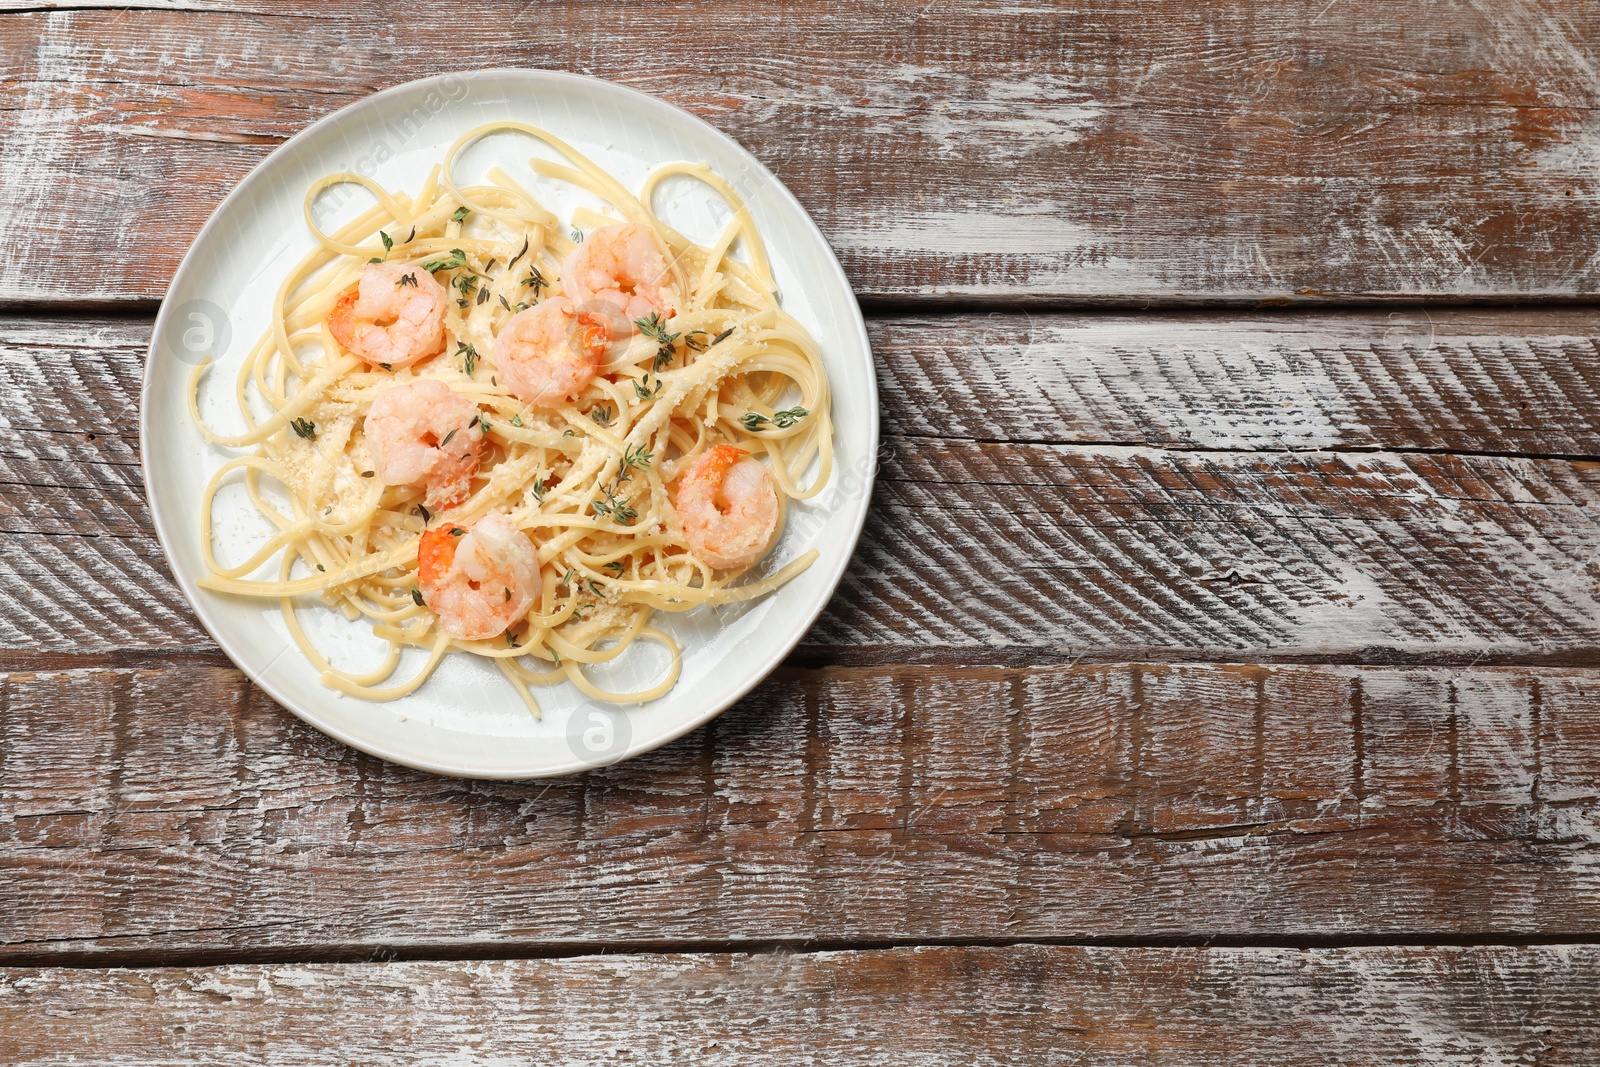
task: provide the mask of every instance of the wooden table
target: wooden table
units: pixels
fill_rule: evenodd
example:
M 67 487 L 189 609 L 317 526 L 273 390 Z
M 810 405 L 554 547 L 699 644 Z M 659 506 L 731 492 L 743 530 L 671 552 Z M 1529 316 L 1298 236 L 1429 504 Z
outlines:
M 1008 3 L 881 0 L 831 7 L 481 3 L 456 7 L 359 2 L 4 0 L 0 17 L 0 540 L 0 1062 L 95 1064 L 697 1062 L 1129 1064 L 1587 1064 L 1600 1053 L 1600 434 L 1600 10 L 1578 0 Z M 879 488 L 859 554 L 829 610 L 787 664 L 734 711 L 658 753 L 580 777 L 529 785 L 454 781 L 388 766 L 322 737 L 259 695 L 203 634 L 166 572 L 145 508 L 136 443 L 137 395 L 152 316 L 180 254 L 223 194 L 276 144 L 314 119 L 382 87 L 441 70 L 493 65 L 568 68 L 623 82 L 693 111 L 743 142 L 793 188 L 837 248 L 871 320 L 886 438 Z

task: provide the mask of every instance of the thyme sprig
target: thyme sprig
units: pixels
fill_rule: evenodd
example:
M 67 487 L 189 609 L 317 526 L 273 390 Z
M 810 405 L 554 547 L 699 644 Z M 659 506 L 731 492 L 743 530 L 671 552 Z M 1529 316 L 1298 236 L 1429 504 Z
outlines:
M 636 319 L 634 323 L 642 335 L 657 342 L 658 350 L 653 362 L 652 369 L 658 372 L 670 363 L 675 354 L 675 344 L 681 335 L 667 330 L 665 321 L 657 313 L 653 312 L 646 318 Z
M 639 379 L 632 379 L 632 385 L 638 399 L 642 400 L 655 399 L 660 393 L 664 383 L 657 377 L 652 383 L 651 374 L 647 372 Z
M 641 444 L 634 446 L 626 446 L 624 451 L 619 482 L 628 478 L 634 469 L 642 470 L 648 468 L 654 455 Z
M 601 489 L 605 500 L 596 499 L 590 502 L 596 515 L 612 519 L 621 525 L 630 525 L 637 516 L 637 511 L 630 506 L 631 497 L 618 499 L 615 494 L 618 487 Z
M 466 265 L 466 253 L 461 249 L 451 249 L 450 257 L 430 260 L 423 262 L 423 269 L 431 273 L 439 271 L 457 269 Z

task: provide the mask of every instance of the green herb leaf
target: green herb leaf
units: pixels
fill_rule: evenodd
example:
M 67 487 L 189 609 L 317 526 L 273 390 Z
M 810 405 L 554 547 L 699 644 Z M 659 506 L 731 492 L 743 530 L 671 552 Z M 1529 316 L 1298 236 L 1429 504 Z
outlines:
M 431 521 L 432 516 L 428 509 L 422 505 L 418 505 L 417 510 L 424 522 L 426 524 Z
M 478 418 L 479 426 L 484 434 L 488 434 L 491 428 L 491 424 L 487 418 L 480 412 Z
M 740 420 L 747 430 L 758 431 L 770 423 L 781 429 L 790 428 L 811 412 L 799 405 L 789 409 L 776 411 L 770 419 L 756 412 L 747 413 Z
M 463 536 L 467 532 L 464 527 L 454 526 L 449 530 L 450 536 L 459 537 Z
M 522 257 L 528 252 L 530 245 L 530 239 L 526 237 L 521 250 L 506 264 L 508 273 Z
M 535 479 L 530 488 L 536 500 L 543 503 L 546 492 L 546 486 L 542 476 Z
M 624 476 L 632 469 L 643 469 L 648 468 L 654 455 L 646 449 L 644 445 L 625 447 L 623 458 L 623 466 Z
M 602 404 L 597 406 L 588 413 L 591 419 L 600 425 L 609 427 L 613 421 L 613 412 L 610 406 Z
M 666 323 L 657 313 L 653 313 L 647 318 L 635 319 L 635 325 L 643 335 L 652 339 L 661 344 L 670 344 L 676 341 L 680 335 L 677 333 L 667 332 Z
M 611 571 L 615 577 L 620 578 L 624 571 L 624 564 L 619 560 L 614 560 L 603 565 L 604 569 Z
M 515 414 L 508 420 L 514 427 L 522 428 L 524 424 L 519 414 Z
M 318 431 L 314 423 L 304 418 L 297 418 L 290 421 L 290 426 L 295 434 L 308 441 L 315 440 Z
M 395 287 L 398 288 L 410 286 L 414 288 L 418 287 L 418 281 L 416 275 L 412 273 L 407 273 L 400 276 L 395 283 Z
M 413 588 L 411 595 L 414 602 L 417 606 L 422 607 L 426 606 L 423 596 L 419 588 Z
M 452 249 L 450 257 L 443 259 L 428 260 L 422 265 L 423 269 L 431 273 L 443 270 L 451 270 L 465 266 L 466 260 L 464 251 L 460 249 Z
M 442 449 L 455 436 L 459 429 L 459 428 L 451 430 L 440 442 L 438 447 Z
M 632 384 L 637 397 L 642 400 L 656 398 L 659 394 L 664 384 L 658 378 L 652 383 L 649 372 L 646 372 L 641 378 L 632 380 Z
M 470 209 L 466 206 L 462 206 L 455 210 L 451 215 L 451 219 L 458 222 L 463 221 L 468 214 Z
M 629 525 L 637 516 L 636 510 L 629 506 L 631 498 L 615 499 L 616 487 L 602 489 L 605 499 L 591 501 L 591 506 L 597 515 L 611 518 L 623 525 Z M 621 478 L 617 483 L 620 487 Z
M 394 241 L 385 231 L 380 230 L 379 235 L 386 253 L 392 250 Z
M 582 243 L 584 239 L 584 235 L 582 231 L 576 227 L 571 228 L 570 236 L 574 243 Z
M 536 301 L 542 288 L 548 288 L 548 282 L 537 267 L 531 267 L 529 276 L 522 281 L 522 285 L 532 287 L 534 291 L 534 297 Z
M 479 291 L 476 301 L 477 305 L 481 305 L 489 300 L 492 295 L 491 291 L 486 284 Z
M 469 377 L 473 375 L 479 356 L 472 344 L 465 342 L 459 342 L 455 355 L 462 358 L 464 373 Z

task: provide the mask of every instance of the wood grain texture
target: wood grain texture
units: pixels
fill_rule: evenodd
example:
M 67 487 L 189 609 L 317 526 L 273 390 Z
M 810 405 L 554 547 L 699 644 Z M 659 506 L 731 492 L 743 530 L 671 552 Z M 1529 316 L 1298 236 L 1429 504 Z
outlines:
M 230 187 L 276 144 L 337 107 L 416 76 L 469 67 L 521 66 L 574 70 L 618 81 L 687 108 L 745 143 L 813 212 L 865 297 L 1045 298 L 1100 303 L 1482 297 L 1565 298 L 1595 293 L 1600 275 L 1595 70 L 1600 12 L 1571 0 L 1411 5 L 1304 0 L 1288 3 L 926 3 L 630 5 L 485 0 L 466 19 L 447 9 L 404 9 L 357 0 L 310 4 L 44 4 L 13 0 L 0 18 L 0 225 L 16 239 L 0 266 L 0 296 L 10 300 L 119 301 L 157 299 L 193 233 Z
M 1314 944 L 1332 939 L 1594 938 L 1600 928 L 1600 807 L 1593 774 L 1600 757 L 1600 671 L 1122 665 L 1014 670 L 933 668 L 782 670 L 715 723 L 652 754 L 575 778 L 528 784 L 462 782 L 409 771 L 358 754 L 289 717 L 226 668 L 171 664 L 153 669 L 12 673 L 0 688 L 0 960 L 31 964 L 362 959 L 383 951 L 414 955 L 532 955 L 614 948 L 1191 939 Z
M 422 962 L 100 971 L 0 970 L 0 1041 L 15 1066 L 82 1063 L 149 1067 L 323 1064 L 334 1047 L 345 1062 L 510 1063 L 688 1062 L 709 1065 L 749 1063 L 958 1065 L 1043 1064 L 1305 1067 L 1335 1063 L 1536 1067 L 1591 1064 L 1600 1049 L 1593 1026 L 1600 955 L 1595 948 L 1346 949 L 1303 952 L 1265 949 L 1113 949 L 1019 946 L 804 954 L 642 955 L 475 963 Z
M 1257 317 L 1239 322 L 1196 314 L 1157 320 L 1029 315 L 877 320 L 874 325 L 888 434 L 869 528 L 841 592 L 807 640 L 806 662 L 1054 658 L 1323 659 L 1354 656 L 1383 661 L 1594 663 L 1600 650 L 1600 469 L 1577 457 L 1600 453 L 1600 314 L 1566 311 Z M 134 435 L 144 321 L 115 319 L 89 323 L 16 318 L 0 327 L 0 542 L 0 649 L 81 654 L 212 648 L 166 574 L 144 502 Z
M 886 434 L 1024 443 L 1130 445 L 1211 451 L 1453 451 L 1528 456 L 1600 457 L 1600 315 L 1586 309 L 1472 311 L 1411 308 L 1377 313 L 1053 314 L 1023 311 L 878 319 L 871 323 Z

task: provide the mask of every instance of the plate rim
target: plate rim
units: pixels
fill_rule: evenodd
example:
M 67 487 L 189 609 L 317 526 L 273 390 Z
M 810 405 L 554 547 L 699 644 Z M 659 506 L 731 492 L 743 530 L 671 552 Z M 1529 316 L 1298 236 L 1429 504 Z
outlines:
M 877 373 L 863 314 L 853 288 L 824 232 L 790 189 L 741 143 L 693 113 L 645 92 L 609 80 L 568 71 L 537 68 L 493 67 L 443 72 L 393 85 L 364 96 L 314 121 L 282 142 L 247 172 L 214 208 L 175 267 L 153 322 L 141 381 L 139 421 L 140 466 L 146 503 L 169 572 L 201 624 L 235 668 L 285 710 L 323 734 L 358 751 L 401 766 L 442 776 L 483 780 L 526 781 L 563 776 L 606 767 L 653 751 L 708 723 L 741 700 L 773 672 L 804 638 L 836 593 L 859 546 L 876 481 L 881 437 Z M 836 567 L 792 636 L 750 670 L 725 698 L 710 703 L 679 726 L 640 742 L 634 739 L 618 754 L 599 762 L 578 759 L 534 771 L 510 766 L 478 766 L 414 757 L 326 722 L 285 695 L 274 683 L 245 666 L 200 597 L 201 591 L 175 563 L 171 539 L 156 502 L 150 470 L 152 370 L 172 305 L 169 295 L 199 247 L 226 212 L 255 185 L 272 162 L 318 132 L 347 118 L 352 111 L 381 107 L 385 100 L 453 79 L 487 76 L 523 79 L 619 94 L 638 106 L 688 120 L 700 132 L 734 151 L 792 207 L 819 241 L 837 283 L 850 295 L 851 320 L 867 362 L 867 458 L 862 490 L 853 510 L 838 514 L 833 521 L 849 519 L 853 528 Z

